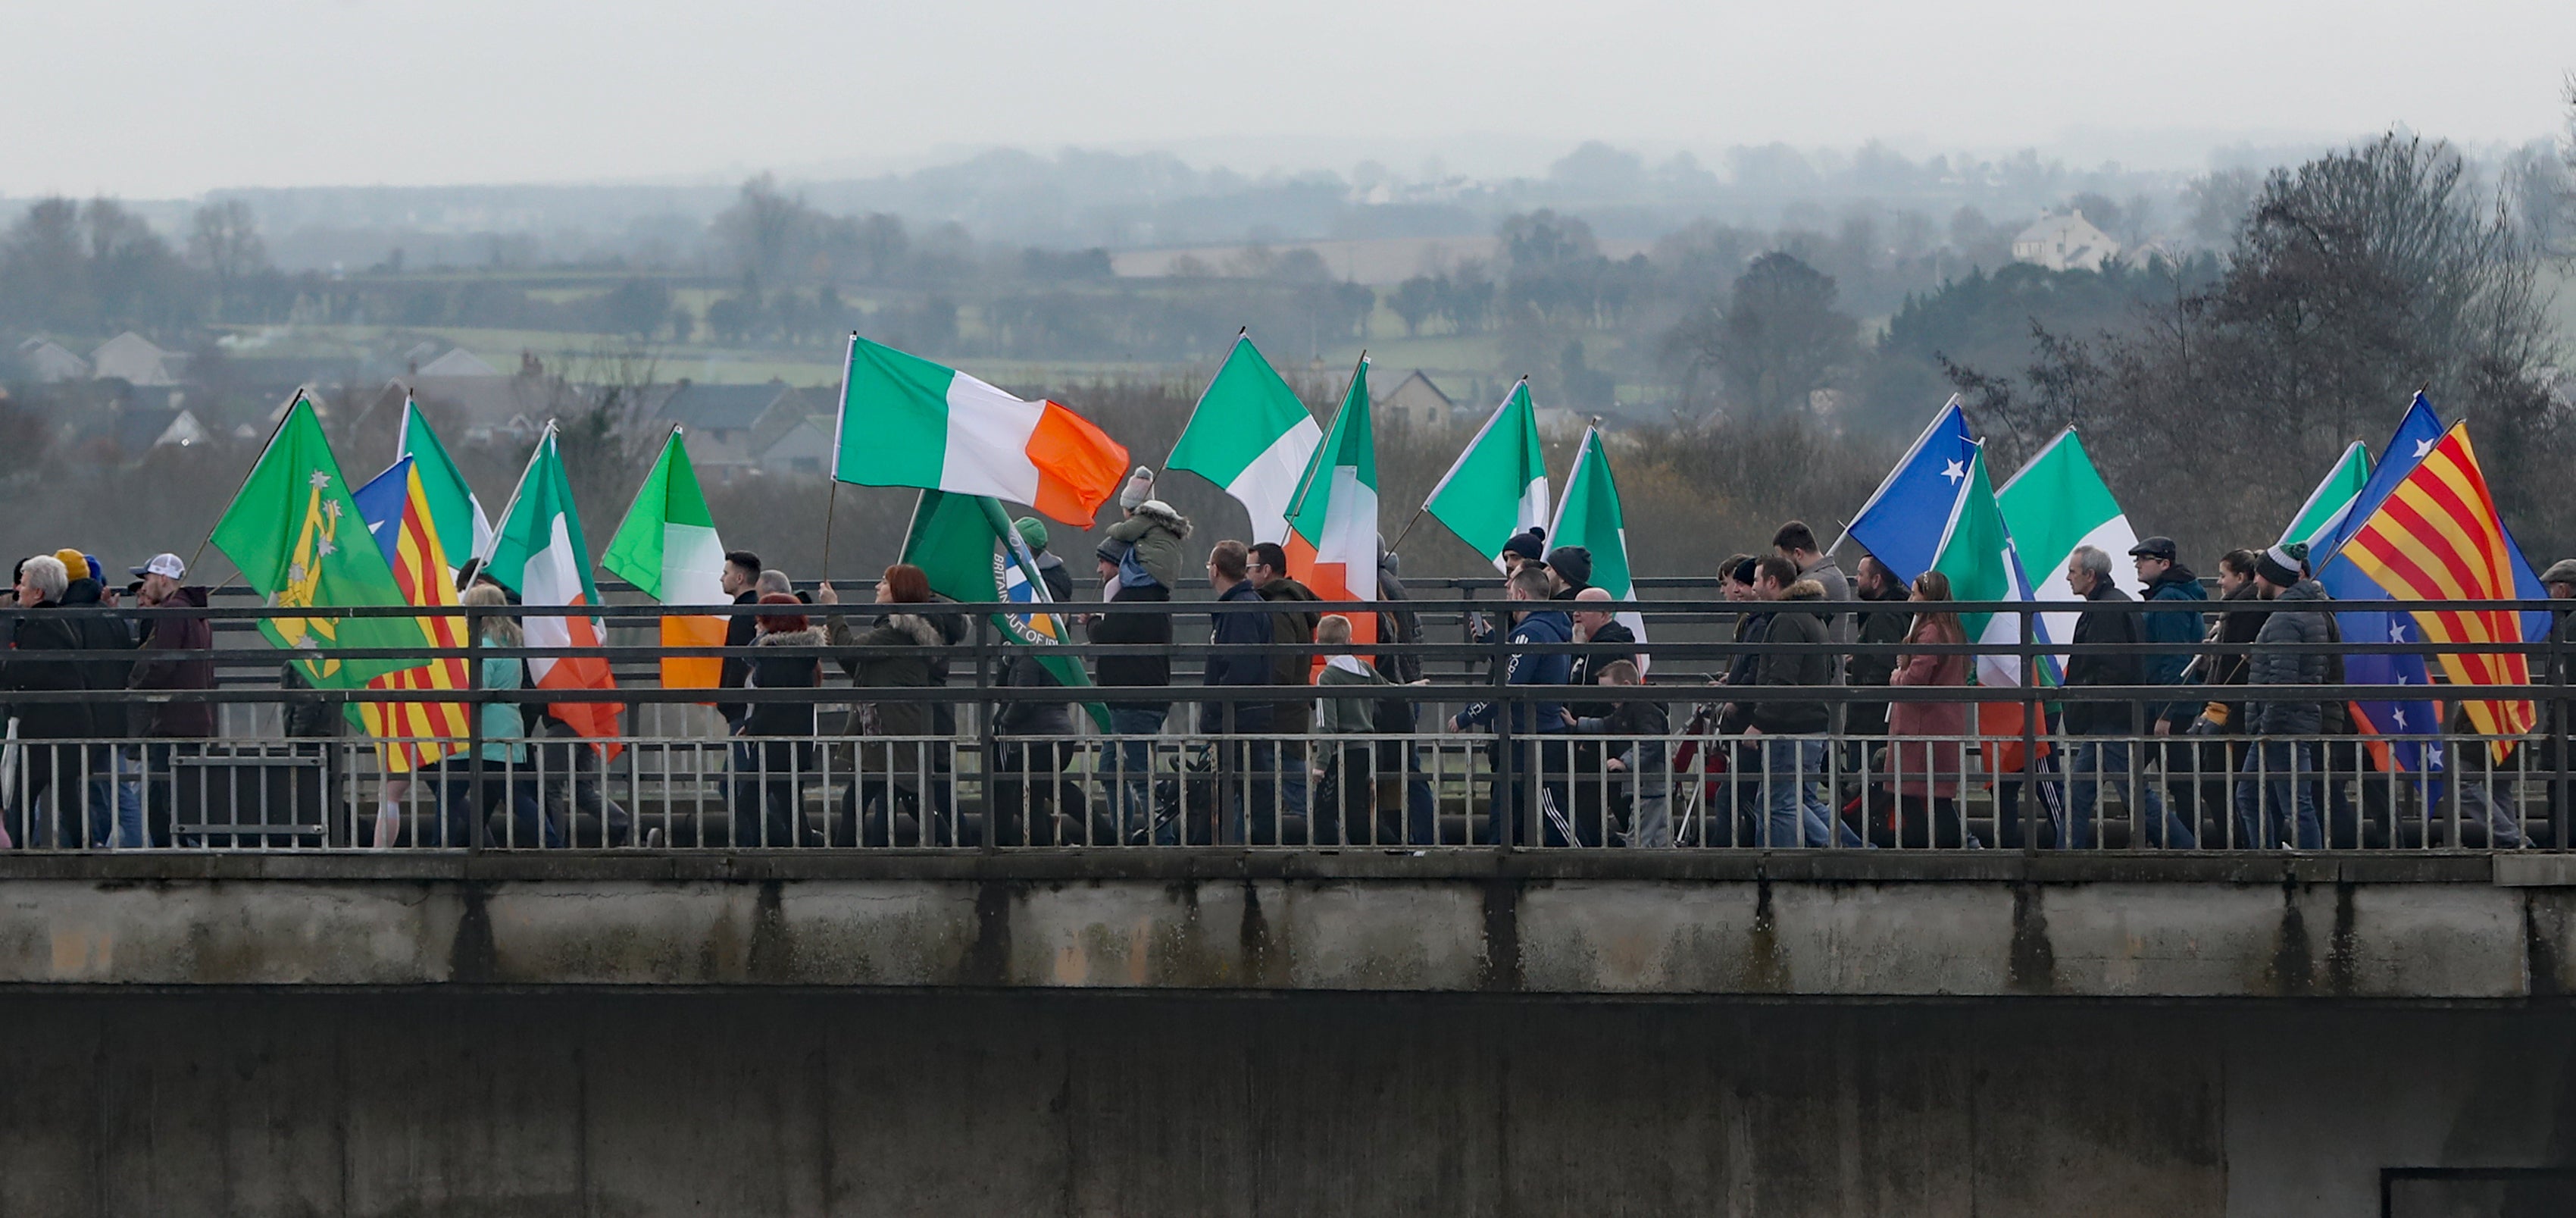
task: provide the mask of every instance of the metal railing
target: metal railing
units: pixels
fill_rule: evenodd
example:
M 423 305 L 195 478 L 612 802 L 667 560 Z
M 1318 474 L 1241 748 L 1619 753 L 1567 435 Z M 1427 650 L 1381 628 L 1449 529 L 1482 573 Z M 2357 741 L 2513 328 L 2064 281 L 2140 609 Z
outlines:
M 1430 642 L 1365 644 L 1382 666 L 1417 658 L 1425 682 L 1358 693 L 1403 729 L 1344 734 L 1269 728 L 1267 711 L 1329 695 L 1302 683 L 1208 687 L 1197 682 L 1211 659 L 1315 655 L 1313 644 L 1215 645 L 1205 640 L 1214 614 L 1278 612 L 1276 603 L 1063 604 L 1061 613 L 1169 614 L 1172 645 L 1065 644 L 1058 653 L 1084 662 L 1152 656 L 1173 665 L 1169 685 L 1108 689 L 1012 684 L 1008 663 L 1033 653 L 1007 641 L 991 616 L 1027 606 L 914 606 L 949 618 L 943 685 L 857 687 L 840 666 L 920 648 L 666 648 L 643 644 L 661 614 L 708 610 L 617 605 L 591 610 L 512 608 L 522 618 L 585 611 L 610 622 L 608 647 L 337 650 L 327 657 L 603 658 L 619 673 L 617 690 L 480 689 L 480 663 L 456 692 L 279 688 L 283 654 L 247 632 L 276 611 L 243 604 L 199 610 L 33 610 L 132 621 L 191 614 L 216 620 L 216 648 L 153 655 L 215 662 L 208 689 L 24 688 L 30 667 L 131 662 L 133 651 L 15 651 L 0 661 L 0 698 L 21 718 L 61 703 L 128 710 L 206 701 L 219 712 L 213 735 L 180 738 L 104 730 L 16 740 L 0 765 L 0 820 L 18 849 L 1149 848 L 1206 845 L 1400 849 L 1653 848 L 2380 849 L 2568 848 L 2568 641 L 2563 627 L 2542 642 L 2441 646 L 2371 640 L 2267 647 L 2284 654 L 2522 654 L 2529 684 L 2476 689 L 2382 685 L 2048 687 L 2048 657 L 2233 655 L 2226 644 L 2068 644 L 2039 640 L 2033 618 L 2067 605 L 1947 605 L 2015 623 L 2014 644 L 1746 644 L 1730 638 L 1745 603 L 1644 600 L 1650 684 L 1582 689 L 1505 683 L 1512 657 L 1590 656 L 1595 646 L 1463 639 L 1468 615 L 1508 608 L 1488 599 L 1296 608 L 1416 613 Z M 2534 703 L 2546 731 L 2480 735 L 2450 718 L 2405 736 L 2160 734 L 2150 725 L 2159 704 L 2439 700 L 2452 712 L 2463 699 Z M 334 716 L 353 702 L 517 703 L 543 734 L 486 738 L 480 712 L 450 758 L 412 775 Z M 1708 684 L 1761 657 L 1821 653 L 1846 662 L 1905 653 L 2012 659 L 2021 684 L 1886 687 Z M 670 655 L 816 659 L 822 684 L 789 689 L 658 689 L 653 662 Z M 1850 727 L 1887 703 L 2015 710 L 2015 725 L 1896 737 Z M 791 736 L 738 736 L 701 704 L 813 706 L 816 730 Z M 1842 730 L 1770 736 L 1729 726 L 1720 706 L 1819 705 Z M 538 713 L 542 703 L 626 703 L 623 735 L 584 741 Z M 930 734 L 878 735 L 858 708 L 930 704 L 955 725 Z M 1073 732 L 1006 733 L 997 712 L 1011 706 L 1069 706 Z M 2124 730 L 2069 732 L 2059 711 L 2076 702 Z M 1449 731 L 1451 717 L 1475 702 L 1496 707 L 1484 731 Z M 880 606 L 722 609 L 725 613 L 868 614 Z M 1591 732 L 1546 716 L 1567 701 L 1593 704 Z M 423 616 L 433 610 L 296 610 L 302 617 Z M 2406 607 L 2558 611 L 2543 602 Z M 2190 607 L 2211 617 L 2276 605 L 2211 602 Z M 1088 709 L 1098 703 L 1165 708 L 1122 719 Z M 1897 603 L 1829 603 L 1815 609 L 1905 612 Z M 2158 614 L 2171 606 L 2113 603 L 2083 608 Z M 2419 751 L 2440 769 L 2400 769 L 2394 758 Z M 500 610 L 449 609 L 473 626 Z

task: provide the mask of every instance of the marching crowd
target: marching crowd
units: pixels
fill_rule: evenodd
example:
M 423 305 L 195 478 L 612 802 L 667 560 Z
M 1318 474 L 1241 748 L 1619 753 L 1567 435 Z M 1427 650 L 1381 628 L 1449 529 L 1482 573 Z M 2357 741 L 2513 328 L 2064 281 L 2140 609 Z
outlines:
M 1926 846 L 2021 845 L 2026 831 L 2069 849 L 2103 844 L 2103 792 L 2117 792 L 2141 845 L 2175 849 L 2424 844 L 2434 817 L 2399 832 L 2388 783 L 2346 782 L 2374 766 L 2339 700 L 2282 691 L 2343 682 L 2334 614 L 2299 545 L 2230 551 L 2217 562 L 2217 602 L 2167 538 L 2150 537 L 2125 554 L 2150 609 L 2128 612 L 2111 553 L 2078 547 L 2064 575 L 2083 605 L 2044 736 L 2064 742 L 2016 780 L 2022 762 L 1987 756 L 1977 773 L 2000 773 L 1986 835 L 1966 815 L 1977 703 L 1905 694 L 1970 684 L 1975 658 L 1940 571 L 1902 581 L 1865 553 L 1849 576 L 1803 522 L 1783 524 L 1767 554 L 1730 556 L 1716 571 L 1725 599 L 1742 604 L 1732 636 L 1740 647 L 1676 733 L 1666 703 L 1613 691 L 1643 685 L 1650 661 L 1580 547 L 1549 548 L 1534 528 L 1504 546 L 1505 617 L 1469 616 L 1468 637 L 1491 648 L 1516 696 L 1467 705 L 1436 728 L 1479 740 L 1492 786 L 1483 817 L 1444 830 L 1408 687 L 1424 681 L 1420 654 L 1365 646 L 1423 642 L 1394 554 L 1383 553 L 1374 621 L 1318 612 L 1278 543 L 1215 542 L 1203 568 L 1218 603 L 1193 726 L 1207 753 L 1177 773 L 1154 764 L 1171 712 L 1173 599 L 1192 554 L 1192 523 L 1152 495 L 1152 472 L 1137 470 L 1092 558 L 1107 609 L 1073 616 L 1102 650 L 1090 664 L 1105 716 L 1088 746 L 1071 697 L 1012 698 L 996 706 L 980 833 L 1003 845 L 1073 842 L 1392 844 L 1513 840 L 1552 845 Z M 728 736 L 731 845 L 953 844 L 962 836 L 945 743 L 959 728 L 953 701 L 894 691 L 942 689 L 969 628 L 914 565 L 889 566 L 873 589 L 873 619 L 857 621 L 829 582 L 804 594 L 752 552 L 728 553 L 722 587 L 733 599 L 721 685 L 817 694 L 718 703 Z M 142 697 L 12 703 L 5 833 L 20 845 L 167 845 L 172 763 L 215 735 L 213 704 Z M 69 550 L 19 562 L 0 627 L 0 691 L 209 689 L 215 683 L 206 592 L 171 553 L 134 568 L 122 595 L 151 616 L 41 612 L 121 603 L 96 558 Z M 438 814 L 418 827 L 401 814 L 410 778 L 387 779 L 376 843 L 464 844 L 505 813 L 508 842 L 561 845 L 584 814 L 608 845 L 636 841 L 634 817 L 605 794 L 594 752 L 535 701 L 481 699 L 480 756 L 450 758 L 421 775 Z M 2459 775 L 2460 845 L 2523 844 L 2512 770 Z M 1014 522 L 1051 601 L 1072 601 L 1074 585 L 1041 520 Z M 818 719 L 827 662 L 866 697 L 838 733 Z M 847 778 L 820 834 L 802 816 L 805 780 L 836 771 Z M 1000 677 L 1019 690 L 1060 684 L 1038 649 L 1015 648 Z M 2543 702 L 2534 769 L 2563 770 L 2567 743 L 2557 708 Z M 522 660 L 484 658 L 482 689 L 521 689 Z M 522 646 L 510 616 L 483 616 L 478 646 Z M 331 734 L 332 707 L 290 713 L 289 736 Z M 466 571 L 464 604 L 507 606 L 505 589 Z M 2552 599 L 2576 599 L 2576 558 L 2542 573 Z M 2168 699 L 2085 698 L 2086 687 L 2173 687 Z M 825 758 L 825 736 L 856 737 L 847 756 Z

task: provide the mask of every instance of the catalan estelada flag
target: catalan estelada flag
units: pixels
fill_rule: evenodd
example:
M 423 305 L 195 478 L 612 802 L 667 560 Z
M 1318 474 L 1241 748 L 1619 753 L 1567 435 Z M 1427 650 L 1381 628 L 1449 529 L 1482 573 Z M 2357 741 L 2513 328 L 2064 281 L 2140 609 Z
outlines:
M 407 603 L 424 607 L 454 606 L 459 603 L 423 481 L 412 458 L 405 457 L 352 495 L 360 515 L 385 558 Z M 388 773 L 409 773 L 460 749 L 470 734 L 470 707 L 461 701 L 359 703 L 360 722 L 378 743 Z M 386 674 L 369 681 L 366 688 L 382 690 L 463 690 L 471 683 L 462 656 L 451 656 L 417 667 Z M 464 649 L 466 625 L 460 616 L 417 618 L 429 647 Z
M 2337 553 L 2395 600 L 2503 600 L 2516 595 L 2516 561 L 2464 423 L 2455 423 L 2366 519 Z M 2523 643 L 2521 619 L 2507 608 L 2412 612 L 2421 638 L 2443 646 Z M 2450 683 L 2462 686 L 2523 685 L 2530 679 L 2526 657 L 2519 651 L 2484 653 L 2439 652 L 2437 659 Z M 2533 731 L 2537 717 L 2530 701 L 2475 701 L 2464 704 L 2472 724 L 2482 734 L 2513 736 Z M 2495 749 L 2499 758 L 2512 747 L 2504 742 Z

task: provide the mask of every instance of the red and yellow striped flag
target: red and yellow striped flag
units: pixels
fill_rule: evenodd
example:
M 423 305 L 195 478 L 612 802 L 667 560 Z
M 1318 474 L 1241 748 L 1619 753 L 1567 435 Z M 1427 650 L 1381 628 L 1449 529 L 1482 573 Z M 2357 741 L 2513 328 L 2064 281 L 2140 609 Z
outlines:
M 408 773 L 460 750 L 470 734 L 470 705 L 457 701 L 379 702 L 361 704 L 361 717 L 368 732 L 377 738 L 388 773 Z M 387 549 L 397 585 L 410 605 L 429 607 L 456 606 L 459 602 L 417 468 L 406 468 L 408 483 L 402 510 L 389 527 L 399 531 Z M 465 659 L 458 655 L 378 677 L 367 688 L 385 690 L 460 690 L 471 684 Z M 464 618 L 453 616 L 416 618 L 430 647 L 462 649 L 467 646 Z
M 2353 535 L 2340 552 L 2394 600 L 2504 600 L 2516 595 L 2513 552 L 2463 422 L 2455 424 Z M 2509 608 L 2413 612 L 2423 639 L 2449 645 L 2517 644 L 2523 641 L 2520 620 Z M 2520 685 L 2529 683 L 2528 661 L 2520 651 L 2484 653 L 2439 652 L 2437 660 L 2450 683 L 2465 686 Z M 2464 706 L 2476 731 L 2491 735 L 2521 735 L 2535 728 L 2535 705 L 2528 700 L 2468 702 Z M 2494 752 L 2499 758 L 2512 747 L 2501 743 Z

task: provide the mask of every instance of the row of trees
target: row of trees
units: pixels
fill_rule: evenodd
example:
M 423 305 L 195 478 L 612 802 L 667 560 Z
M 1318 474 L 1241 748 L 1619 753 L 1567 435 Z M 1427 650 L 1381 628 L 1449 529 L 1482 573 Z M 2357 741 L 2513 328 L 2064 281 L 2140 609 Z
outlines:
M 2136 325 L 2093 332 L 2051 321 L 2032 320 L 2033 355 L 2021 367 L 1951 361 L 1948 375 L 1995 437 L 1999 460 L 2016 460 L 2065 426 L 2078 426 L 2141 527 L 2213 544 L 2244 542 L 2259 525 L 2286 520 L 2339 450 L 2354 438 L 2379 443 L 2412 393 L 2423 388 L 2448 418 L 2468 418 L 2498 501 L 2528 547 L 2556 555 L 2576 546 L 2576 511 L 2562 485 L 2576 453 L 2576 409 L 2558 365 L 2564 353 L 2538 282 L 2545 249 L 2468 179 L 2460 156 L 2446 145 L 2393 135 L 2267 176 L 2223 263 L 2161 298 L 2141 301 Z
M 250 211 L 237 201 L 211 204 L 196 210 L 184 248 L 175 248 L 138 215 L 109 198 L 80 203 L 63 197 L 38 200 L 0 238 L 0 323 L 13 328 L 87 334 L 134 328 L 170 333 L 186 329 L 205 316 L 271 302 L 285 281 L 270 265 Z

